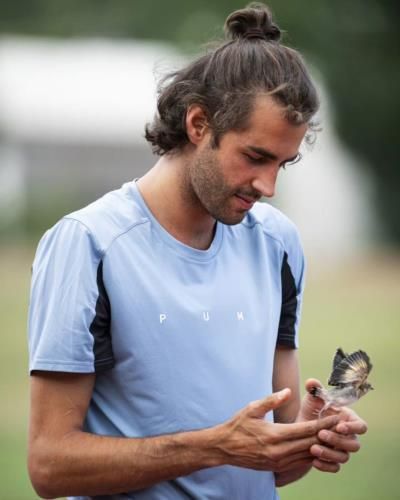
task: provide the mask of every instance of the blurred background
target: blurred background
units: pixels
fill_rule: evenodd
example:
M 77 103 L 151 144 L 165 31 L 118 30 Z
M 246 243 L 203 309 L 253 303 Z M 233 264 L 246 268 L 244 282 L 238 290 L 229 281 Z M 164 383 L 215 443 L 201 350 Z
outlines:
M 0 412 L 0 499 L 37 499 L 29 483 L 25 467 L 28 412 L 28 385 L 26 327 L 31 262 L 40 236 L 66 212 L 72 211 L 145 172 L 155 161 L 143 137 L 144 124 L 153 118 L 157 79 L 204 50 L 204 43 L 222 36 L 222 25 L 228 14 L 246 3 L 234 0 L 185 0 L 155 0 L 148 2 L 89 0 L 1 0 L 0 5 L 0 267 L 0 313 L 3 320 L 3 348 L 0 352 L 0 386 L 3 402 Z M 357 404 L 357 411 L 368 421 L 370 430 L 362 439 L 362 449 L 338 475 L 329 476 L 314 471 L 305 479 L 281 490 L 282 499 L 399 499 L 396 476 L 400 456 L 399 401 L 395 372 L 400 354 L 400 214 L 398 148 L 398 118 L 400 114 L 399 3 L 393 0 L 307 0 L 270 0 L 276 20 L 285 31 L 285 43 L 302 51 L 318 84 L 322 101 L 319 118 L 322 129 L 313 148 L 305 148 L 303 161 L 281 173 L 276 199 L 270 201 L 290 216 L 300 228 L 308 262 L 308 281 L 303 312 L 301 341 L 302 381 L 311 376 L 326 381 L 335 349 L 340 346 L 349 351 L 361 348 L 369 353 L 374 366 L 370 379 L 376 390 Z

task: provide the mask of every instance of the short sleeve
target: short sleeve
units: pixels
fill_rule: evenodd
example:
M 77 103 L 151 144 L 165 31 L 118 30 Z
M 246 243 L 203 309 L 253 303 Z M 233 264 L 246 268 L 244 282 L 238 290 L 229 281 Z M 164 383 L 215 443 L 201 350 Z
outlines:
M 298 335 L 304 287 L 305 263 L 303 251 L 297 231 L 293 225 L 291 231 L 286 235 L 285 248 L 283 255 L 281 267 L 282 302 L 277 341 L 277 345 L 293 348 L 298 348 Z
M 95 242 L 94 238 L 84 224 L 76 220 L 64 218 L 45 234 L 39 244 L 32 268 L 32 276 L 28 326 L 30 372 L 37 370 L 88 373 L 110 368 L 114 365 L 110 330 L 111 314 L 110 305 L 102 277 L 102 255 Z

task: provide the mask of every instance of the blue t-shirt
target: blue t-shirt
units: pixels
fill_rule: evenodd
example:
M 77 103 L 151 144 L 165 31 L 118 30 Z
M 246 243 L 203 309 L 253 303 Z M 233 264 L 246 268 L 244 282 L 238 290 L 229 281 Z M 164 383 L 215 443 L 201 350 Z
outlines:
M 303 281 L 304 260 L 296 229 L 284 215 L 268 204 L 257 203 L 240 224 L 228 226 L 218 222 L 212 244 L 206 251 L 194 249 L 174 239 L 153 217 L 133 180 L 88 206 L 65 217 L 46 233 L 39 244 L 33 267 L 29 322 L 30 371 L 39 370 L 97 374 L 94 390 L 85 422 L 87 432 L 110 436 L 143 437 L 199 429 L 222 423 L 251 401 L 271 394 L 274 353 L 277 345 L 296 347 Z M 222 466 L 203 470 L 142 490 L 103 498 L 149 500 L 196 499 L 267 500 L 277 498 L 273 474 L 230 466 Z

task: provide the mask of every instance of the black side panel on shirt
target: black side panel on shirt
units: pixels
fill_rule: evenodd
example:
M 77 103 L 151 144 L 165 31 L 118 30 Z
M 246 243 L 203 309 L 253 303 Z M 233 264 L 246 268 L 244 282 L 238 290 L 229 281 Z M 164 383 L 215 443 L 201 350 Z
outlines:
M 297 307 L 298 303 L 297 298 L 297 290 L 295 281 L 292 272 L 288 263 L 288 256 L 285 251 L 281 269 L 282 293 L 282 304 L 277 341 L 277 345 L 285 346 L 295 348 L 295 327 L 297 316 Z
M 110 327 L 111 321 L 111 311 L 109 299 L 103 281 L 103 262 L 100 261 L 97 271 L 97 283 L 99 294 L 96 304 L 95 312 L 95 316 L 91 324 L 89 329 L 94 338 L 93 348 L 95 361 L 94 366 L 96 372 L 106 370 L 114 366 L 114 360 L 112 346 Z

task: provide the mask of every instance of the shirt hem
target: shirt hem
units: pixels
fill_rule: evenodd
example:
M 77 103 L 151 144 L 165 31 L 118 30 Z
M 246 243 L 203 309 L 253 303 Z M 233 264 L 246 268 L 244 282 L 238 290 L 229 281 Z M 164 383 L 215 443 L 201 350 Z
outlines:
M 42 361 L 37 361 L 30 364 L 29 371 L 31 375 L 35 371 L 50 371 L 59 372 L 82 373 L 94 373 L 95 371 L 93 364 L 83 363 L 73 363 Z

